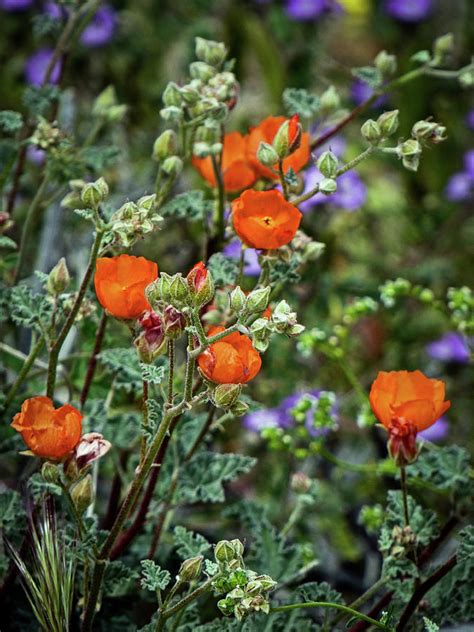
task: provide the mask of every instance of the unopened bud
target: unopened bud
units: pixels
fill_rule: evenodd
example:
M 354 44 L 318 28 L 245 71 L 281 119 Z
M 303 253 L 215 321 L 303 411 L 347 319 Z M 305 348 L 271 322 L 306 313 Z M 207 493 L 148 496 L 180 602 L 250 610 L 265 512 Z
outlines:
M 164 333 L 167 338 L 175 339 L 181 336 L 184 330 L 186 324 L 185 319 L 182 313 L 170 305 L 168 305 L 165 309 L 163 313 L 163 321 Z
M 190 85 L 184 85 L 180 90 L 181 95 L 185 103 L 192 105 L 198 102 L 200 98 L 200 94 L 197 89 Z
M 274 137 L 272 145 L 279 158 L 282 159 L 289 155 L 299 147 L 301 141 L 302 129 L 297 113 L 294 116 L 282 123 Z
M 96 209 L 100 203 L 104 201 L 108 195 L 109 189 L 105 179 L 101 177 L 94 182 L 86 184 L 82 190 L 81 195 L 81 200 L 89 207 Z
M 59 261 L 49 273 L 47 281 L 47 292 L 53 296 L 57 296 L 65 291 L 70 282 L 70 276 L 64 256 Z
M 201 307 L 210 302 L 214 295 L 214 283 L 211 275 L 208 271 L 203 262 L 199 262 L 191 269 L 186 278 L 192 304 L 196 307 Z
M 178 574 L 178 582 L 191 582 L 197 580 L 201 576 L 202 564 L 204 557 L 201 555 L 185 560 L 181 565 Z
M 291 489 L 299 494 L 304 494 L 308 492 L 311 486 L 311 479 L 307 475 L 302 472 L 297 472 L 292 475 L 291 480 Z
M 144 209 L 148 211 L 154 210 L 156 198 L 156 194 L 151 194 L 149 195 L 143 196 L 137 200 L 136 204 L 139 209 Z
M 71 492 L 71 498 L 78 513 L 82 514 L 92 502 L 94 493 L 93 488 L 93 482 L 90 473 L 72 487 Z
M 376 121 L 369 119 L 361 126 L 361 133 L 365 140 L 372 144 L 376 144 L 380 141 L 382 137 L 382 133 L 380 127 Z
M 389 77 L 395 74 L 397 67 L 397 61 L 395 56 L 386 52 L 388 51 L 382 50 L 376 55 L 374 62 L 375 67 L 379 70 L 384 77 Z
M 318 159 L 316 165 L 320 172 L 327 178 L 332 178 L 336 173 L 338 164 L 338 160 L 334 153 L 329 150 L 324 152 Z
M 41 470 L 41 474 L 43 478 L 46 482 L 55 484 L 59 482 L 60 477 L 57 465 L 47 461 L 43 463 Z
M 83 435 L 74 450 L 74 456 L 78 469 L 81 470 L 106 454 L 111 449 L 111 443 L 105 439 L 100 433 L 95 432 L 91 432 Z
M 195 37 L 195 48 L 196 56 L 199 60 L 216 67 L 220 67 L 227 55 L 227 49 L 223 43 L 217 42 L 199 37 Z
M 231 541 L 223 540 L 218 542 L 215 546 L 214 553 L 216 561 L 223 563 L 230 562 L 236 558 L 236 552 L 234 547 Z
M 262 141 L 259 145 L 257 152 L 257 158 L 259 162 L 263 165 L 267 167 L 271 167 L 277 163 L 279 158 L 278 154 L 272 145 L 269 144 Z
M 458 75 L 458 80 L 461 86 L 466 89 L 472 88 L 474 85 L 474 63 L 471 62 L 470 64 L 459 70 Z
M 238 285 L 230 294 L 230 307 L 234 312 L 239 313 L 244 307 L 246 303 L 246 296 L 242 289 Z
M 334 86 L 331 85 L 320 97 L 320 109 L 324 114 L 328 114 L 335 111 L 340 107 L 340 97 L 336 90 Z
M 446 139 L 446 127 L 440 125 L 434 121 L 424 120 L 420 120 L 414 124 L 411 132 L 413 137 L 419 141 L 422 141 L 434 144 L 438 144 Z
M 398 146 L 398 154 L 402 161 L 403 166 L 409 170 L 413 171 L 417 171 L 419 165 L 422 148 L 420 144 L 417 140 L 413 139 L 409 139 Z
M 319 192 L 320 192 L 325 195 L 330 195 L 334 193 L 337 189 L 337 183 L 335 179 L 329 178 L 324 178 L 319 184 Z
M 228 409 L 232 407 L 236 403 L 242 391 L 242 386 L 239 384 L 219 384 L 215 389 L 213 395 L 213 400 L 217 408 Z
M 164 160 L 169 157 L 176 154 L 177 148 L 177 138 L 176 134 L 174 130 L 168 129 L 163 132 L 156 140 L 153 147 L 153 152 L 152 156 L 154 160 L 160 161 Z
M 442 64 L 448 58 L 451 56 L 454 50 L 454 37 L 452 33 L 447 33 L 437 38 L 434 43 L 433 47 L 434 59 L 434 63 L 437 65 Z
M 232 545 L 233 545 L 236 556 L 241 558 L 243 556 L 244 550 L 244 546 L 242 542 L 238 539 L 234 539 L 230 541 Z
M 267 308 L 270 297 L 271 289 L 268 285 L 267 287 L 254 290 L 249 294 L 247 298 L 246 309 L 251 313 L 264 311 Z
M 217 73 L 216 69 L 212 66 L 202 61 L 198 61 L 190 64 L 189 68 L 191 77 L 202 80 L 202 81 L 206 82 L 213 77 Z
M 172 107 L 179 107 L 182 103 L 183 100 L 179 86 L 173 82 L 169 82 L 166 87 L 163 93 L 162 99 L 166 107 L 174 106 Z
M 169 106 L 160 110 L 160 116 L 165 120 L 169 122 L 180 122 L 183 117 L 183 112 L 181 108 L 177 106 Z
M 243 416 L 247 413 L 249 409 L 249 405 L 241 400 L 238 400 L 231 406 L 230 411 L 234 416 L 239 417 Z
M 382 113 L 377 120 L 377 124 L 378 124 L 382 134 L 382 136 L 387 137 L 393 135 L 397 131 L 399 124 L 399 110 L 395 110 L 386 112 Z
M 162 164 L 161 168 L 164 173 L 169 176 L 175 178 L 182 172 L 183 168 L 183 162 L 181 158 L 177 156 L 170 156 L 166 158 Z

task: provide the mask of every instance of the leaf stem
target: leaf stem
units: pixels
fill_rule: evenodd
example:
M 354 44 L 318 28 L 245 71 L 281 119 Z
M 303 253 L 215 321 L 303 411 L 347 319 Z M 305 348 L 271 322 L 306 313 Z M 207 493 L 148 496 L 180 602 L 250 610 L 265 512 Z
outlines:
M 392 628 L 350 607 L 331 602 L 315 602 L 309 602 L 285 605 L 271 608 L 269 612 L 281 612 L 288 611 L 300 608 L 314 608 L 318 607 L 325 608 L 331 608 L 338 609 L 344 612 L 369 623 L 380 629 L 384 630 L 388 632 L 393 632 Z

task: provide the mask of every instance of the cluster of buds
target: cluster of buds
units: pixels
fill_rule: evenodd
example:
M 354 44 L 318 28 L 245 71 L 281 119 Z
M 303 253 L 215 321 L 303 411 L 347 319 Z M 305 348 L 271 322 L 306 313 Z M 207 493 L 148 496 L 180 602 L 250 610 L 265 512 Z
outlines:
M 42 150 L 48 151 L 47 150 L 58 146 L 64 138 L 64 133 L 60 130 L 56 121 L 50 122 L 43 117 L 39 117 L 39 121 L 37 126 L 30 139 L 30 143 Z
M 329 150 L 322 153 L 316 161 L 316 166 L 324 177 L 319 183 L 319 192 L 325 195 L 330 195 L 337 191 L 337 184 L 336 180 L 339 161 L 336 156 L 332 151 Z
M 373 145 L 377 145 L 386 138 L 393 135 L 397 131 L 399 124 L 399 110 L 394 110 L 382 113 L 376 121 L 369 119 L 362 125 L 361 130 L 362 135 L 366 141 Z
M 104 178 L 102 176 L 94 182 L 87 183 L 79 179 L 70 181 L 69 186 L 71 190 L 62 200 L 61 205 L 66 208 L 76 209 L 82 204 L 92 209 L 98 209 L 99 205 L 108 197 L 109 192 L 109 188 Z
M 406 552 L 415 548 L 417 543 L 417 538 L 411 527 L 408 525 L 404 527 L 396 526 L 392 528 L 392 545 L 390 549 L 390 555 L 394 557 L 400 557 L 406 555 Z
M 468 335 L 474 335 L 474 295 L 472 290 L 467 285 L 459 288 L 452 287 L 448 289 L 447 295 L 448 303 L 448 307 L 451 312 L 451 318 L 456 327 L 462 332 Z
M 270 286 L 256 289 L 247 294 L 238 286 L 236 286 L 229 295 L 230 307 L 239 317 L 243 318 L 252 314 L 265 312 L 264 311 L 268 308 L 271 290 Z
M 403 418 L 394 416 L 392 419 L 390 427 L 388 429 L 388 441 L 387 445 L 389 454 L 393 459 L 397 466 L 404 466 L 415 461 L 418 455 L 418 449 L 416 441 L 417 429 L 415 425 Z
M 135 202 L 127 202 L 114 213 L 110 220 L 110 229 L 114 244 L 114 246 L 121 246 L 125 248 L 129 248 L 139 239 L 145 235 L 155 230 L 162 222 L 163 218 L 154 211 L 156 196 L 154 194 L 141 197 Z
M 431 120 L 419 120 L 413 126 L 411 132 L 411 137 L 405 141 L 401 140 L 396 148 L 396 152 L 404 167 L 409 170 L 413 171 L 417 171 L 421 157 L 423 144 L 437 144 L 446 140 L 446 128 Z
M 156 281 L 149 285 L 146 290 L 146 294 L 148 301 L 153 305 L 160 304 L 170 305 L 178 310 L 182 310 L 189 307 L 199 309 L 211 301 L 214 295 L 215 289 L 212 276 L 203 263 L 199 262 L 191 270 L 185 279 L 180 272 L 172 276 L 162 272 Z
M 239 621 L 253 612 L 260 612 L 269 613 L 270 607 L 268 600 L 268 593 L 276 586 L 276 582 L 268 575 L 259 575 L 252 570 L 246 569 L 242 558 L 244 550 L 243 544 L 239 540 L 225 541 L 217 543 L 214 553 L 220 572 L 219 576 L 213 583 L 213 588 L 217 594 L 226 593 L 225 597 L 218 602 L 218 607 L 225 616 L 235 616 Z
M 283 334 L 292 337 L 297 336 L 303 332 L 305 327 L 297 322 L 297 313 L 293 312 L 287 302 L 282 299 L 277 305 L 269 318 L 259 318 L 251 325 L 250 330 L 254 347 L 259 351 L 264 352 L 268 347 L 270 338 L 273 333 Z
M 166 344 L 168 339 L 175 339 L 181 336 L 184 330 L 186 323 L 183 314 L 170 305 L 168 305 L 159 312 L 149 310 L 144 312 L 139 318 L 137 322 L 140 328 L 138 333 L 135 338 L 134 342 L 141 360 L 146 363 L 151 363 L 160 355 L 166 351 Z
M 118 103 L 116 92 L 114 86 L 107 86 L 98 96 L 95 100 L 92 109 L 92 115 L 99 120 L 109 123 L 120 122 L 125 116 L 127 109 L 126 105 Z
M 257 151 L 257 157 L 260 163 L 265 166 L 271 168 L 281 160 L 287 157 L 296 150 L 300 146 L 302 134 L 302 127 L 300 123 L 298 114 L 294 114 L 291 118 L 284 121 L 279 128 L 274 137 L 272 144 L 261 142 Z

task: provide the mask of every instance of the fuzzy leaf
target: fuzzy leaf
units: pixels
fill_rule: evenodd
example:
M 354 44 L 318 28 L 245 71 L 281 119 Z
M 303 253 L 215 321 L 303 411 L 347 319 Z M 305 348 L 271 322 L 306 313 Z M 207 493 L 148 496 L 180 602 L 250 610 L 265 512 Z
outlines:
M 9 249 L 17 249 L 17 245 L 15 241 L 7 236 L 1 235 L 0 238 L 0 248 Z
M 440 489 L 457 491 L 461 488 L 469 486 L 470 482 L 470 459 L 469 452 L 464 448 L 454 445 L 442 447 L 434 446 L 422 451 L 416 462 L 410 468 L 410 475 L 428 481 Z
M 0 111 L 0 130 L 9 134 L 13 134 L 21 129 L 23 125 L 23 119 L 22 115 L 18 112 L 13 111 L 9 110 Z
M 133 348 L 115 348 L 106 350 L 100 353 L 98 357 L 100 363 L 114 376 L 116 388 L 123 389 L 127 392 L 131 392 L 142 388 L 142 376 L 140 368 L 140 364 L 135 351 Z
M 320 101 L 318 97 L 309 93 L 306 89 L 288 88 L 283 91 L 282 99 L 285 109 L 289 115 L 299 114 L 301 117 L 310 119 L 316 114 L 320 107 Z
M 353 68 L 351 71 L 352 75 L 363 82 L 369 85 L 371 88 L 376 89 L 382 85 L 383 79 L 381 72 L 377 68 L 370 66 L 365 66 L 363 67 Z
M 141 560 L 142 572 L 142 577 L 141 584 L 142 588 L 149 590 L 154 592 L 158 590 L 164 590 L 171 580 L 171 574 L 166 570 L 161 569 L 161 567 L 151 560 Z
M 104 593 L 113 597 L 117 597 L 125 595 L 133 585 L 132 583 L 138 578 L 138 573 L 124 564 L 121 560 L 115 560 L 108 564 L 105 572 L 104 581 Z
M 22 284 L 11 289 L 9 302 L 10 314 L 13 321 L 18 325 L 33 329 L 40 331 L 47 327 L 50 318 L 52 307 L 45 296 L 37 293 L 33 293 L 26 285 Z
M 164 205 L 160 210 L 162 217 L 172 217 L 180 219 L 184 218 L 190 221 L 202 221 L 204 217 L 212 211 L 213 205 L 212 201 L 205 199 L 203 190 L 192 190 L 178 195 Z
M 202 535 L 189 531 L 182 526 L 176 526 L 174 530 L 174 542 L 177 547 L 177 552 L 180 557 L 184 559 L 201 555 L 210 549 L 211 545 Z
M 150 364 L 140 363 L 140 367 L 141 371 L 142 379 L 147 382 L 152 384 L 159 385 L 163 381 L 165 374 L 165 369 L 164 365 L 158 366 Z
M 222 287 L 228 285 L 234 285 L 238 274 L 238 260 L 226 256 L 221 253 L 217 253 L 212 255 L 208 262 L 207 267 L 213 278 L 216 287 Z

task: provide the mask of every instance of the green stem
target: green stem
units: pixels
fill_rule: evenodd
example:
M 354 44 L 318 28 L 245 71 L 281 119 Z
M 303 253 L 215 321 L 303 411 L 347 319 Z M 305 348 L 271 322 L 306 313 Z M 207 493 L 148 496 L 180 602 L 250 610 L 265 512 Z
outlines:
M 318 607 L 323 608 L 331 608 L 338 609 L 344 612 L 373 625 L 380 629 L 385 630 L 388 632 L 393 632 L 392 628 L 350 607 L 335 603 L 329 602 L 318 602 L 309 602 L 293 604 L 276 607 L 270 609 L 270 612 L 281 612 L 288 611 L 300 608 L 314 608 Z
M 185 402 L 189 402 L 192 397 L 192 393 L 193 381 L 196 358 L 195 350 L 193 350 L 193 336 L 190 334 L 188 334 L 187 360 L 186 367 L 185 379 L 184 400 Z
M 223 242 L 225 229 L 224 217 L 225 207 L 225 189 L 221 170 L 215 155 L 212 155 L 211 157 L 214 174 L 217 185 L 217 206 L 216 229 L 217 240 L 219 245 Z
M 52 345 L 50 350 L 47 379 L 46 395 L 53 399 L 56 379 L 56 373 L 59 354 L 66 337 L 74 323 L 76 317 L 86 293 L 91 278 L 93 273 L 101 242 L 104 234 L 104 230 L 97 230 L 95 240 L 91 252 L 88 265 L 72 308 L 57 338 Z
M 209 337 L 205 337 L 202 343 L 196 348 L 187 353 L 190 357 L 195 358 L 199 356 L 207 347 L 214 343 L 239 330 L 239 323 L 235 323 L 235 324 L 225 330 L 214 335 Z
M 385 586 L 388 580 L 386 577 L 381 577 L 369 588 L 361 595 L 348 605 L 350 608 L 357 609 L 365 603 L 375 595 L 379 590 Z M 333 619 L 332 624 L 334 626 L 342 620 L 344 619 L 347 613 L 341 612 Z
M 283 161 L 280 159 L 278 163 L 278 172 L 283 191 L 283 195 L 287 201 L 289 197 L 288 190 L 288 186 L 285 177 L 283 166 Z
M 363 152 L 347 163 L 336 172 L 336 178 L 343 174 L 352 169 L 358 164 L 372 154 L 377 148 L 375 145 L 371 145 L 365 149 Z
M 177 613 L 182 609 L 201 596 L 207 592 L 211 587 L 213 582 L 221 576 L 220 572 L 209 579 L 200 586 L 180 600 L 177 604 L 163 613 L 163 617 L 165 620 L 173 616 Z
M 328 461 L 341 468 L 350 471 L 357 473 L 372 474 L 377 474 L 377 464 L 362 464 L 350 463 L 342 460 L 330 453 L 322 444 L 319 449 L 319 454 Z
M 36 359 L 42 348 L 44 343 L 44 339 L 41 335 L 31 348 L 31 349 L 15 381 L 8 392 L 4 404 L 4 408 L 7 409 L 27 375 L 31 367 Z
M 408 496 L 407 482 L 406 471 L 406 467 L 402 465 L 400 468 L 400 482 L 403 500 L 404 517 L 405 525 L 407 528 L 410 524 L 409 519 Z
M 175 342 L 173 339 L 169 339 L 168 344 L 168 354 L 169 366 L 168 381 L 167 402 L 170 407 L 173 403 L 173 384 L 174 376 L 175 354 Z
M 298 498 L 296 504 L 287 521 L 281 531 L 281 536 L 287 536 L 288 534 L 300 518 L 302 514 L 304 509 L 307 505 Z

